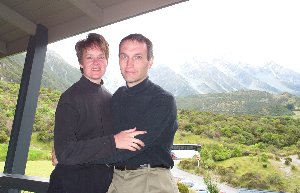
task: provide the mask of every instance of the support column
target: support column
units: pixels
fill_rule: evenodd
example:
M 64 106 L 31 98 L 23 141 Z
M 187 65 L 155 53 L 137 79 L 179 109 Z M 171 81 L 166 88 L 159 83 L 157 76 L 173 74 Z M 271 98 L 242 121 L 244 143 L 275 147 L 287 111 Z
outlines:
M 25 62 L 22 76 L 16 108 L 13 123 L 4 169 L 4 173 L 15 174 L 24 174 L 25 172 L 29 149 L 32 131 L 35 115 L 38 99 L 40 87 L 46 54 L 48 41 L 48 29 L 41 25 L 37 25 L 37 27 L 35 35 L 31 36 L 29 40 Z

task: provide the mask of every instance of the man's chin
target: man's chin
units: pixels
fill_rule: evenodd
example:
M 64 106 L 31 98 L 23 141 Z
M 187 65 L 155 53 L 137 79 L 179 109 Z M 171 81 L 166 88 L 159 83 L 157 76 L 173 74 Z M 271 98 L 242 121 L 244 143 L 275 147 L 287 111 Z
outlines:
M 136 81 L 136 79 L 130 76 L 126 76 L 124 79 L 126 82 L 131 83 Z

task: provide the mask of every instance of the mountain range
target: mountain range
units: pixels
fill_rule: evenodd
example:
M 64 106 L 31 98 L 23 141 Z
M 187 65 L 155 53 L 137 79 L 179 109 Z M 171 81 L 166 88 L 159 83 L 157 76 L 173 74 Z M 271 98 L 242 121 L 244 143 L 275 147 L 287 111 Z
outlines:
M 212 62 L 201 62 L 197 60 L 192 60 L 181 65 L 173 69 L 165 65 L 157 66 L 153 68 L 151 73 L 153 81 L 159 84 L 177 96 L 188 96 L 197 94 L 220 93 L 242 90 L 251 90 L 266 91 L 275 94 L 280 94 L 286 92 L 299 96 L 300 96 L 300 74 L 296 72 L 281 66 L 273 62 L 268 63 L 263 66 L 252 66 L 240 63 L 236 64 L 231 63 L 220 60 L 215 60 Z M 171 81 L 163 81 L 165 80 L 173 80 Z
M 290 93 L 294 95 L 300 96 L 300 74 L 296 72 L 281 66 L 273 62 L 268 63 L 263 66 L 253 66 L 241 63 L 236 64 L 217 59 L 209 62 L 194 59 L 172 68 L 167 65 L 161 64 L 153 66 L 150 71 L 149 76 L 151 80 L 170 92 L 175 96 L 189 96 L 201 94 L 216 93 L 225 93 L 242 90 L 251 90 L 266 91 L 273 94 L 280 94 L 286 92 Z M 58 90 L 63 91 L 80 78 L 81 74 L 78 69 L 70 65 L 58 54 L 51 50 L 48 50 L 43 74 L 42 86 L 46 87 L 50 87 Z M 20 81 L 25 55 L 24 53 L 0 59 L 0 79 L 11 82 L 18 82 Z M 119 86 L 124 85 L 124 81 L 121 76 L 117 65 L 110 65 L 104 78 L 106 88 L 113 93 Z
M 295 113 L 291 112 L 295 110 L 300 111 L 300 98 L 296 96 L 289 93 L 276 94 L 272 94 L 268 92 L 264 91 L 250 90 L 240 90 L 231 92 L 203 94 L 183 97 L 176 97 L 176 101 L 178 109 L 194 109 L 200 111 L 233 114 L 243 114 L 266 115 L 276 116 L 285 115 L 292 115 Z

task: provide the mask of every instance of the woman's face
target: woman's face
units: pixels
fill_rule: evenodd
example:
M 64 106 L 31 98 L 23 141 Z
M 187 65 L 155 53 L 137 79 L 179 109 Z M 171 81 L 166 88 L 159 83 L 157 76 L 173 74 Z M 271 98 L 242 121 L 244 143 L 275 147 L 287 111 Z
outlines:
M 106 71 L 106 68 L 108 63 L 107 58 L 106 58 L 104 53 L 100 48 L 96 46 L 92 46 L 85 49 L 83 53 L 82 60 L 80 64 L 80 66 L 83 70 L 83 75 L 91 81 L 95 83 L 100 84 L 102 78 Z

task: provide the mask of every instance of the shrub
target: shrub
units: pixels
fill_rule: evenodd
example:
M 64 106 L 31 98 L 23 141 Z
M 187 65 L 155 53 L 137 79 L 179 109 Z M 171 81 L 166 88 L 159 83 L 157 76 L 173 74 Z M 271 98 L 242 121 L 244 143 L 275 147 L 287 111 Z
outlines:
M 189 193 L 189 191 L 188 187 L 181 183 L 177 183 L 178 189 L 180 193 Z
M 225 167 L 219 166 L 217 169 L 218 174 L 221 176 L 221 181 L 226 182 L 233 184 L 234 184 L 235 178 L 235 173 L 236 169 L 233 167 Z
M 188 159 L 183 159 L 185 160 L 181 160 L 179 164 L 179 167 L 186 170 L 190 170 L 194 168 L 194 165 L 192 161 Z
M 296 166 L 292 165 L 291 168 L 293 171 L 297 171 L 297 170 Z
M 46 142 L 51 142 L 53 140 L 54 136 L 55 135 L 51 132 L 45 131 L 46 130 L 42 131 L 39 132 L 37 137 L 39 141 Z
M 259 159 L 260 159 L 260 161 L 264 162 L 268 162 L 268 158 L 267 154 L 263 153 L 263 155 L 262 153 Z
M 195 174 L 199 175 L 203 175 L 205 171 L 202 167 L 196 167 L 194 170 Z
M 214 161 L 212 159 L 208 159 L 206 160 L 202 160 L 203 166 L 206 170 L 207 169 L 211 170 L 215 169 L 216 165 Z
M 274 173 L 269 175 L 268 175 L 266 179 L 268 183 L 275 186 L 279 189 L 284 189 L 284 180 L 278 173 Z
M 296 146 L 300 151 L 300 140 L 298 140 L 296 144 Z
M 50 153 L 46 151 L 43 151 L 31 149 L 30 150 L 28 154 L 28 161 L 31 160 L 29 161 L 42 160 L 49 160 L 50 158 Z
M 241 184 L 243 184 L 248 188 L 268 189 L 269 187 L 268 183 L 264 180 L 263 180 L 261 175 L 259 173 L 249 172 L 241 176 L 240 180 Z
M 206 183 L 207 188 L 210 193 L 219 193 L 219 190 L 216 184 L 214 184 L 209 176 L 206 176 L 204 179 L 205 185 Z
M 292 158 L 288 157 L 286 157 L 285 160 L 285 165 L 290 165 L 291 161 L 292 163 Z
M 300 193 L 300 190 L 297 186 L 293 192 L 294 193 Z
M 8 137 L 6 131 L 5 133 L 5 129 L 1 128 L 0 129 L 0 143 L 6 143 L 8 141 Z
M 0 144 L 0 161 L 3 162 L 5 161 L 7 152 L 8 146 L 7 144 Z

